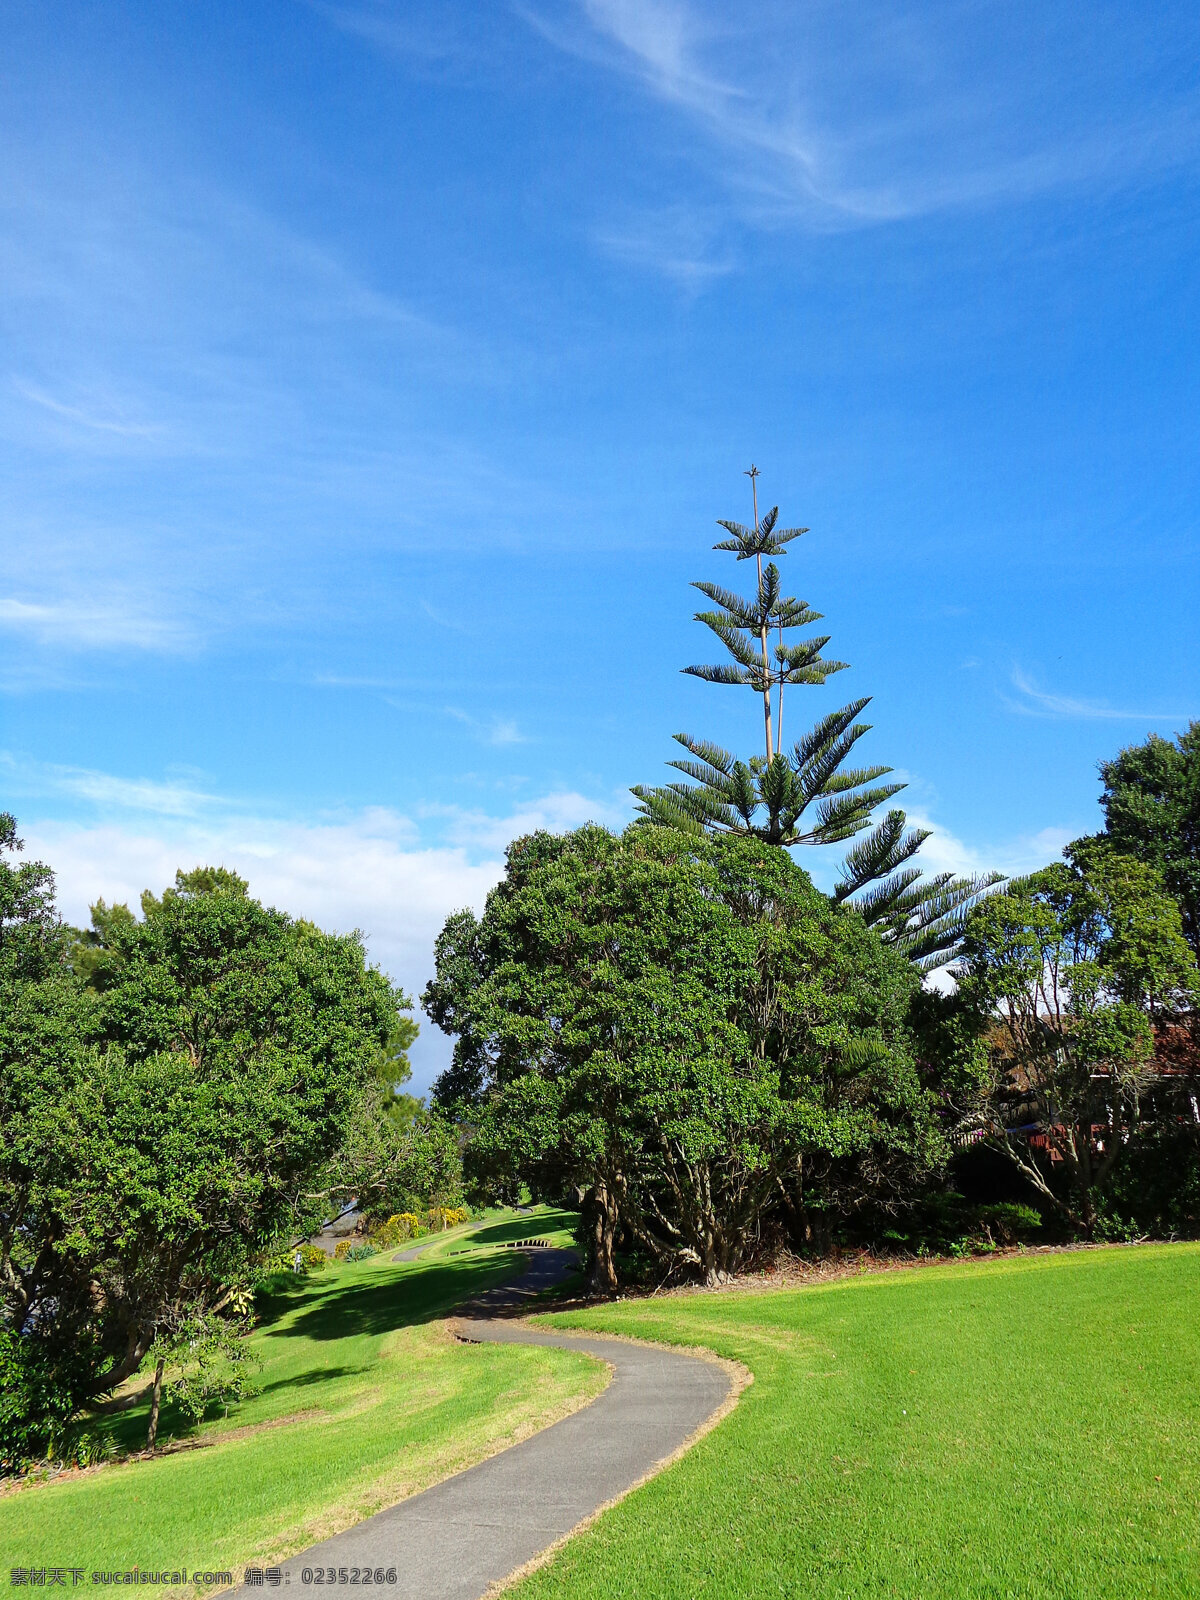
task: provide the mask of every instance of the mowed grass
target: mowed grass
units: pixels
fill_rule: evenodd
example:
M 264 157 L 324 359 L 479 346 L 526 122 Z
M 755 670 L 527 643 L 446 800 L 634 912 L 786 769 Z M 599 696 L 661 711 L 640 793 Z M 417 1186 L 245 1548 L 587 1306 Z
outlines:
M 1200 1597 L 1200 1246 L 1185 1244 L 1018 1257 L 871 1275 L 795 1291 L 683 1294 L 546 1318 L 551 1322 L 709 1348 L 744 1363 L 755 1375 L 735 1411 L 676 1465 L 622 1502 L 513 1593 L 513 1600 L 726 1597 L 902 1597 L 906 1600 L 1084 1600 Z
M 538 1206 L 521 1213 L 506 1211 L 490 1213 L 478 1222 L 471 1222 L 415 1243 L 411 1248 L 420 1250 L 420 1260 L 429 1261 L 477 1250 L 491 1250 L 505 1246 L 505 1254 L 510 1253 L 507 1247 L 527 1239 L 536 1239 L 558 1248 L 571 1248 L 575 1246 L 574 1228 L 578 1219 L 576 1213 L 548 1206 Z
M 147 1568 L 232 1569 L 279 1560 L 523 1437 L 592 1397 L 607 1381 L 601 1365 L 565 1352 L 513 1345 L 461 1345 L 452 1339 L 443 1320 L 457 1303 L 519 1270 L 518 1253 L 485 1248 L 457 1258 L 441 1253 L 454 1245 L 448 1236 L 437 1241 L 434 1258 L 395 1264 L 388 1254 L 298 1280 L 279 1280 L 251 1342 L 263 1364 L 254 1377 L 261 1393 L 189 1435 L 205 1447 L 34 1484 L 0 1497 L 0 1567 L 76 1566 L 96 1570 Z M 527 1217 L 490 1219 L 480 1230 L 461 1229 L 460 1249 L 474 1231 L 513 1226 L 520 1236 L 544 1236 L 567 1215 L 540 1211 Z M 144 1405 L 105 1424 L 124 1447 L 138 1448 L 145 1435 L 148 1408 Z M 161 1436 L 188 1434 L 180 1419 L 165 1410 Z

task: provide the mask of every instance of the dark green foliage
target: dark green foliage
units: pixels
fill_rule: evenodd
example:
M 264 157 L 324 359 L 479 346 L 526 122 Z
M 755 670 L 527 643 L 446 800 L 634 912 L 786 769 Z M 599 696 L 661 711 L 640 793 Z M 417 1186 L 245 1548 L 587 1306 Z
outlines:
M 6 1133 L 0 1159 L 0 1324 L 11 1343 L 5 1361 L 16 1392 L 38 1393 L 43 1444 L 61 1419 L 135 1372 L 151 1347 L 200 1349 L 194 1332 L 203 1322 L 214 1350 L 223 1336 L 212 1319 L 239 1316 L 263 1253 L 319 1224 L 337 1191 L 331 1168 L 351 1139 L 405 1002 L 366 961 L 357 939 L 332 937 L 256 903 L 236 875 L 219 868 L 181 874 L 161 898 L 145 895 L 140 921 L 122 907 L 97 906 L 92 928 L 68 950 L 53 918 L 46 877 L 25 873 L 35 893 L 13 893 L 13 868 L 0 861 L 0 887 L 23 912 L 5 946 L 19 952 L 18 977 L 0 976 L 0 1104 Z M 10 1465 L 31 1449 L 29 1429 L 0 1441 Z
M 86 1374 L 97 1345 L 88 1328 L 89 1299 L 71 1258 L 39 1225 L 52 1208 L 70 1159 L 63 1107 L 73 1081 L 75 1052 L 88 1021 L 88 1004 L 72 980 L 53 900 L 53 873 L 42 863 L 18 863 L 13 859 L 22 849 L 12 816 L 0 814 L 0 1128 L 4 1132 L 0 1150 L 0 1477 L 65 1436 L 86 1387 Z M 76 1334 L 73 1338 L 28 1338 L 23 1332 L 39 1296 L 54 1306 L 59 1323 Z
M 506 879 L 490 896 L 483 920 L 457 915 L 439 942 L 439 973 L 424 997 L 427 1009 L 467 1035 L 474 1092 L 472 1162 L 502 1192 L 527 1181 L 537 1193 L 582 1193 L 597 1282 L 612 1285 L 620 1237 L 664 1271 L 691 1270 L 712 1278 L 734 1269 L 755 1249 L 768 1205 L 783 1204 L 799 1230 L 872 1205 L 902 1204 L 918 1176 L 936 1168 L 945 1152 L 910 1055 L 904 1017 L 918 980 L 853 913 L 833 907 L 786 854 L 739 836 L 714 838 L 636 826 L 619 838 L 593 827 L 562 837 L 536 834 L 510 847 Z M 457 1097 L 468 1078 L 458 1056 L 445 1086 Z
M 422 1007 L 431 1020 L 455 1041 L 451 1066 L 438 1079 L 434 1092 L 437 1103 L 448 1110 L 465 1112 L 481 1098 L 487 1069 L 486 1042 L 475 1031 L 472 998 L 485 973 L 478 946 L 476 917 L 468 908 L 450 914 L 434 944 L 435 974 L 422 995 Z
M 986 1070 L 964 1120 L 1011 1160 L 1029 1183 L 1073 1225 L 1089 1235 L 1097 1228 L 1099 1195 L 1143 1132 L 1163 1114 L 1164 1084 L 1155 1067 L 1155 1026 L 1195 1001 L 1200 975 L 1180 928 L 1179 912 L 1154 869 L 1093 839 L 1069 847 L 1068 858 L 1011 885 L 976 908 L 966 927 L 959 987 L 962 1005 L 973 1010 L 987 1036 Z
M 41 862 L 16 862 L 13 858 L 23 850 L 23 843 L 17 836 L 15 818 L 9 813 L 0 811 L 0 984 L 37 981 L 49 976 L 62 960 L 60 925 L 54 905 L 54 877 L 51 869 Z
M 1100 767 L 1105 790 L 1101 801 L 1106 817 L 1106 838 L 1116 848 L 1158 869 L 1166 888 L 1179 905 L 1183 934 L 1200 960 L 1200 722 L 1194 722 L 1172 742 L 1153 734 L 1141 745 L 1129 747 Z
M 78 1407 L 76 1365 L 41 1342 L 22 1337 L 0 1324 L 0 1480 L 32 1461 L 56 1450 L 60 1455 Z
M 413 1113 L 399 1118 L 385 1105 L 381 1117 L 377 1097 L 368 1094 L 363 1100 L 353 1133 L 347 1140 L 344 1155 L 335 1170 L 342 1192 L 355 1194 L 360 1211 L 372 1223 L 382 1222 L 392 1215 L 408 1212 L 422 1213 L 433 1207 L 458 1207 L 463 1199 L 463 1173 L 458 1131 L 446 1117 L 417 1103 Z
M 1200 1126 L 1189 1097 L 1179 1109 L 1179 1114 L 1139 1130 L 1139 1137 L 1115 1173 L 1098 1205 L 1097 1236 L 1116 1239 L 1140 1237 L 1194 1239 L 1200 1237 Z
M 972 1202 L 953 1189 L 931 1191 L 901 1215 L 860 1236 L 862 1242 L 878 1249 L 917 1256 L 987 1254 L 996 1250 L 1042 1239 L 1043 1221 L 1040 1211 L 1027 1204 L 1010 1201 Z

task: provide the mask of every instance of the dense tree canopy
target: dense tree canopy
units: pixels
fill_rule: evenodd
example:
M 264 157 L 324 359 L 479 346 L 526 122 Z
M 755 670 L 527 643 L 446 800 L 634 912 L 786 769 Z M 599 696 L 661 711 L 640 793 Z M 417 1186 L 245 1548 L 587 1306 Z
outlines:
M 941 1142 L 909 1053 L 905 1017 L 917 978 L 853 913 L 833 906 L 786 854 L 751 840 L 632 828 L 619 837 L 591 826 L 564 837 L 536 834 L 511 846 L 505 880 L 492 894 L 481 922 L 462 912 L 448 923 L 438 947 L 438 972 L 423 998 L 428 1013 L 457 1037 L 454 1064 L 436 1089 L 440 1099 L 467 1099 L 475 1130 L 474 1158 L 496 1183 L 530 1181 L 543 1191 L 576 1188 L 583 1197 L 597 1283 L 615 1284 L 617 1242 L 639 1251 L 662 1272 L 694 1270 L 709 1278 L 734 1270 L 756 1248 L 767 1206 L 782 1206 L 800 1230 L 862 1206 L 895 1204 L 942 1157 Z
M 1179 905 L 1183 931 L 1194 953 L 1200 960 L 1200 722 L 1193 722 L 1173 742 L 1152 734 L 1144 743 L 1123 750 L 1100 766 L 1104 789 L 1101 802 L 1106 817 L 1106 837 L 1116 849 L 1139 858 L 1159 870 L 1166 888 Z
M 1178 910 L 1155 870 L 1097 839 L 1070 846 L 1068 859 L 1009 885 L 975 910 L 967 924 L 959 984 L 961 997 L 988 1031 L 987 1070 L 968 1120 L 1013 1161 L 1036 1190 L 1074 1225 L 1090 1234 L 1096 1227 L 1098 1196 L 1143 1129 L 1154 1124 L 1154 1096 L 1162 1090 L 1154 1068 L 1155 1027 L 1196 1001 L 1198 977 L 1194 959 L 1182 935 Z
M 182 874 L 162 896 L 144 895 L 140 919 L 123 907 L 97 906 L 91 931 L 70 943 L 53 919 L 50 875 L 0 862 L 0 896 L 18 911 L 6 918 L 3 946 L 19 953 L 20 978 L 7 978 L 0 1035 L 0 1102 L 6 1138 L 0 1156 L 0 1373 L 3 1377 L 0 1447 L 14 1457 L 24 1447 L 20 1418 L 44 1428 L 51 1411 L 63 1421 L 136 1370 L 149 1350 L 183 1327 L 195 1331 L 221 1310 L 242 1305 L 262 1258 L 279 1242 L 306 1235 L 364 1170 L 346 1162 L 361 1130 L 365 1102 L 379 1106 L 380 1070 L 406 1002 L 367 961 L 357 938 L 332 936 L 253 901 L 243 880 L 219 868 Z M 395 1150 L 385 1142 L 381 1157 L 395 1165 Z

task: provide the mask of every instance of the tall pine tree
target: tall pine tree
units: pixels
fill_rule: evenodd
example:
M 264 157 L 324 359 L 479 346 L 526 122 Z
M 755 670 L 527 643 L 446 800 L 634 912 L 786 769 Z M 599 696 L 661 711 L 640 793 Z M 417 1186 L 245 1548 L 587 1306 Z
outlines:
M 893 770 L 885 766 L 847 767 L 850 752 L 871 726 L 857 720 L 870 698 L 859 698 L 823 718 L 785 753 L 783 746 L 784 689 L 793 685 L 820 685 L 848 664 L 821 656 L 830 636 L 814 636 L 789 644 L 784 637 L 822 620 L 805 602 L 782 594 L 780 572 L 774 561 L 806 528 L 780 529 L 777 506 L 760 518 L 757 509 L 757 468 L 751 467 L 754 527 L 720 520 L 729 537 L 713 547 L 757 564 L 757 593 L 747 599 L 715 583 L 694 584 L 714 608 L 695 615 L 721 640 L 731 659 L 715 665 L 692 665 L 682 670 L 707 682 L 748 688 L 762 703 L 764 753 L 743 761 L 714 743 L 681 733 L 674 736 L 689 757 L 668 763 L 692 781 L 632 789 L 645 822 L 693 830 L 744 834 L 781 847 L 841 843 L 870 829 L 874 812 L 905 785 L 879 781 Z M 833 898 L 847 902 L 925 971 L 944 965 L 953 957 L 965 912 L 1000 876 L 958 878 L 946 872 L 927 879 L 912 862 L 929 831 L 908 828 L 905 813 L 896 807 L 847 854 Z

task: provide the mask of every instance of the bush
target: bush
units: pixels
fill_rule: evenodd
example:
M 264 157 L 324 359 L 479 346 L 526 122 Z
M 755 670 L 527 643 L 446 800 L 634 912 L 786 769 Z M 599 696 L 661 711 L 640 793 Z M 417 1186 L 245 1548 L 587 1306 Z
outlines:
M 1042 1228 L 1042 1217 L 1036 1208 L 1026 1204 L 1010 1202 L 1001 1202 L 978 1207 L 976 1213 L 977 1226 L 987 1240 L 999 1245 L 1014 1245 Z
M 371 1258 L 377 1254 L 376 1248 L 368 1241 L 361 1241 L 353 1245 L 346 1253 L 344 1259 L 349 1262 L 355 1262 Z
M 370 1237 L 378 1248 L 389 1248 L 417 1237 L 424 1231 L 419 1218 L 415 1213 L 407 1212 L 392 1215 L 383 1223 L 371 1231 Z
M 0 1326 L 0 1478 L 21 1472 L 34 1462 L 48 1458 L 67 1459 L 73 1439 L 72 1424 L 78 1405 L 72 1385 L 47 1357 L 41 1345 Z
M 1097 1233 L 1100 1238 L 1119 1239 L 1147 1236 L 1162 1238 L 1200 1238 L 1200 1128 L 1195 1124 L 1177 1123 L 1147 1130 L 1133 1143 L 1118 1168 L 1101 1203 Z
M 442 1231 L 468 1221 L 469 1213 L 465 1207 L 434 1206 L 430 1208 L 426 1219 L 430 1231 Z
M 1026 1204 L 1005 1201 L 979 1204 L 972 1204 L 954 1189 L 931 1194 L 877 1235 L 885 1249 L 908 1251 L 923 1256 L 933 1254 L 967 1255 L 987 1252 L 1019 1243 L 1042 1228 L 1043 1218 L 1036 1208 Z M 868 1234 L 856 1241 L 870 1245 L 873 1241 Z
M 323 1270 L 328 1263 L 329 1257 L 317 1246 L 307 1243 L 261 1257 L 257 1267 L 257 1274 L 260 1281 L 278 1274 L 294 1274 L 298 1270 L 302 1273 Z M 300 1259 L 299 1269 L 296 1264 L 297 1254 Z

